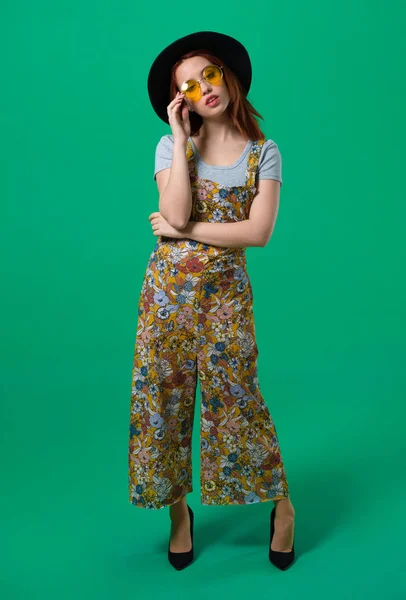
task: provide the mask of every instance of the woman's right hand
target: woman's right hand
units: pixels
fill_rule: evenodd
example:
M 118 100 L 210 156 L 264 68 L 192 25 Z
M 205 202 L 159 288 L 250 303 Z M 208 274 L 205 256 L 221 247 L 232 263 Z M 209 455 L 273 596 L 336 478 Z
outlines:
M 178 91 L 175 98 L 170 103 L 167 107 L 167 112 L 174 139 L 175 140 L 186 144 L 191 132 L 191 126 L 189 118 L 189 109 L 184 99 L 184 94 Z

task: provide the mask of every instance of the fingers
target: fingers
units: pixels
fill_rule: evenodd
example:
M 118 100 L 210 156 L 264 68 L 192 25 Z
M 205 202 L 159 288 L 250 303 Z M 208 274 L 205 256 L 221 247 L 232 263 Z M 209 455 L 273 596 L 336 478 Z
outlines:
M 175 97 L 170 103 L 167 108 L 167 113 L 170 119 L 171 119 L 173 114 L 179 121 L 179 116 L 184 114 L 183 111 L 183 106 L 180 112 L 178 109 L 179 105 L 182 105 L 185 95 L 183 92 L 178 91 Z M 185 104 L 187 108 L 187 104 L 185 103 Z
M 188 121 L 189 119 L 189 109 L 188 105 L 185 105 L 182 109 L 181 114 L 182 112 L 182 117 L 184 121 Z M 186 109 L 185 111 L 183 110 Z
M 173 102 L 175 102 L 181 99 L 184 99 L 185 95 L 183 92 L 179 92 L 179 90 L 176 94 L 175 98 L 174 98 Z
M 182 103 L 182 101 L 184 98 L 184 93 L 178 92 L 177 93 L 174 99 L 172 100 L 168 106 L 168 110 L 171 109 L 176 109 L 178 105 Z

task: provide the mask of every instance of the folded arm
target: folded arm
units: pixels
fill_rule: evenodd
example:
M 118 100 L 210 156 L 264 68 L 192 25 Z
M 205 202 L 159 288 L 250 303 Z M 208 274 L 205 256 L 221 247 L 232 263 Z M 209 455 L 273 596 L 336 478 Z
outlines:
M 266 246 L 272 234 L 275 224 L 279 206 L 280 192 L 280 182 L 272 179 L 264 179 L 258 181 L 257 193 L 252 203 L 248 219 L 242 221 L 230 223 L 217 223 L 194 221 L 189 221 L 182 231 L 185 237 L 200 242 L 216 246 L 233 247 Z

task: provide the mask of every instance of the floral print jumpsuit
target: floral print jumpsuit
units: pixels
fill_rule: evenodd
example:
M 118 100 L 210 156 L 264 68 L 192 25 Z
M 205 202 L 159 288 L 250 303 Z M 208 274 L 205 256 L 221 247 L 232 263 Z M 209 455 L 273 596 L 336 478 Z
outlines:
M 253 310 L 253 292 L 247 271 L 245 247 L 231 248 L 219 247 L 187 239 L 177 239 L 160 236 L 150 256 L 142 285 L 138 308 L 138 321 L 132 375 L 128 461 L 128 478 L 129 500 L 135 506 L 157 510 L 175 503 L 192 490 L 192 435 L 197 377 L 201 388 L 200 419 L 200 503 L 207 505 L 249 504 L 288 497 L 288 485 L 274 422 L 260 392 L 257 373 L 257 349 Z M 253 142 L 248 158 L 245 185 L 226 187 L 214 181 L 199 177 L 190 138 L 186 147 L 193 201 L 191 221 L 232 222 L 247 219 L 256 190 L 256 175 L 263 139 Z

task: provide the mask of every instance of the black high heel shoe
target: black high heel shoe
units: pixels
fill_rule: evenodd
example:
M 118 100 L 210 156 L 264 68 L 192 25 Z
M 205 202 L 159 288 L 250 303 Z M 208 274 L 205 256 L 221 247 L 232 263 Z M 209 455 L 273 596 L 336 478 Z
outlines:
M 170 540 L 168 547 L 168 559 L 172 566 L 178 570 L 181 570 L 188 566 L 194 559 L 193 536 L 194 514 L 191 508 L 187 505 L 188 509 L 190 518 L 190 532 L 192 544 L 191 550 L 186 552 L 172 552 L 170 549 Z
M 275 528 L 274 527 L 274 522 L 276 511 L 275 505 L 271 512 L 270 516 L 271 520 L 269 552 L 269 558 L 270 562 L 280 569 L 285 571 L 290 565 L 293 561 L 295 556 L 294 547 L 294 542 L 292 545 L 292 550 L 289 552 L 276 551 L 271 549 L 271 546 Z

